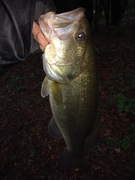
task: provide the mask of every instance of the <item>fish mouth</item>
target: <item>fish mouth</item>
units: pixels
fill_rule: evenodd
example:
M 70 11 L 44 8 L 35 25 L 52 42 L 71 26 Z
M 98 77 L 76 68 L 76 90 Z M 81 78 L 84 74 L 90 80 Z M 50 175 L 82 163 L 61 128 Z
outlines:
M 75 24 L 81 20 L 81 19 L 85 17 L 85 8 L 83 8 L 81 7 L 71 11 L 58 14 L 53 14 L 55 13 L 50 14 L 46 13 L 45 15 L 41 15 L 38 21 L 42 31 L 45 36 L 49 42 L 51 41 L 52 37 L 56 36 L 60 38 L 61 39 L 65 40 L 67 37 L 72 36 L 72 29 L 73 29 Z
M 74 22 L 75 21 L 79 21 L 83 16 L 84 18 L 85 8 L 79 7 L 81 8 L 78 8 L 74 10 L 71 11 L 58 14 L 52 14 L 51 19 L 52 25 L 54 28 L 65 27 Z

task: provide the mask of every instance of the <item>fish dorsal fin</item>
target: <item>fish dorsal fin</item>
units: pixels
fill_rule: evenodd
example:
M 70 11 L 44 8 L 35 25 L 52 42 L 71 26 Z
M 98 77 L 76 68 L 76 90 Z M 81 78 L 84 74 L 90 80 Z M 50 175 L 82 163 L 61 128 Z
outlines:
M 41 88 L 41 96 L 44 98 L 49 95 L 49 90 L 48 79 L 49 78 L 45 77 L 42 83 Z

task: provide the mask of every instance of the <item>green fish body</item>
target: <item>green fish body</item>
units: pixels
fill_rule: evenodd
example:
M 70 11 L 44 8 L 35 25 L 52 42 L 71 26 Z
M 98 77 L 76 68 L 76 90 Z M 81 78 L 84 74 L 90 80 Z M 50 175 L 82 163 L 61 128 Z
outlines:
M 51 32 L 48 37 L 50 43 L 47 47 L 43 56 L 43 66 L 46 76 L 42 84 L 41 93 L 42 97 L 49 95 L 50 104 L 53 116 L 50 122 L 48 129 L 50 135 L 56 139 L 60 139 L 64 138 L 67 147 L 60 156 L 58 163 L 58 166 L 62 169 L 68 169 L 74 167 L 85 167 L 85 161 L 83 156 L 84 152 L 84 147 L 85 145 L 89 147 L 96 144 L 99 136 L 99 122 L 96 116 L 98 109 L 98 84 L 97 65 L 91 38 L 90 35 L 90 29 L 89 24 L 86 19 L 83 8 L 79 8 L 72 11 L 60 14 L 53 15 L 47 19 L 51 24 L 50 26 Z M 43 27 L 43 23 L 45 26 L 49 22 L 45 22 L 45 17 L 41 17 L 39 23 L 44 33 L 45 27 Z M 44 34 L 47 36 L 49 34 Z

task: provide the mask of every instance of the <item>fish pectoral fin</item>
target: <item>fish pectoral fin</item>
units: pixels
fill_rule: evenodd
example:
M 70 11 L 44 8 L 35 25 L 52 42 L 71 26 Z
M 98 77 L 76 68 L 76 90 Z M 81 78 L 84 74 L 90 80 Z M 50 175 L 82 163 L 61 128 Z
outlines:
M 48 131 L 50 135 L 51 136 L 57 140 L 59 140 L 63 139 L 62 133 L 61 132 L 56 123 L 54 118 L 52 117 L 51 121 L 50 122 L 48 127 Z
M 45 77 L 42 83 L 41 88 L 41 96 L 44 98 L 49 95 L 49 90 L 48 79 L 49 78 Z
M 88 167 L 87 162 L 84 158 L 85 157 L 79 157 L 79 158 L 72 156 L 72 154 L 67 151 L 69 150 L 65 149 L 60 156 L 58 162 L 58 167 L 63 170 L 66 170 L 72 168 L 86 168 Z

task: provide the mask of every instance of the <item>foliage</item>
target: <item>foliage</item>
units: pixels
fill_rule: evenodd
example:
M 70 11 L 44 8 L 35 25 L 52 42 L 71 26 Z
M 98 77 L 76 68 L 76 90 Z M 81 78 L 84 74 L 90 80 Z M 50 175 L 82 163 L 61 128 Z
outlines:
M 135 1 L 133 0 L 129 0 L 129 2 L 127 6 L 127 10 L 125 12 L 126 17 L 127 16 L 131 16 L 135 15 Z
M 133 114 L 134 116 L 135 114 L 135 99 L 131 99 L 126 97 L 127 96 L 121 93 L 119 93 L 114 95 L 115 103 L 116 106 L 118 110 L 118 112 L 124 112 L 129 113 L 129 112 Z
M 119 137 L 109 137 L 109 135 L 106 139 L 106 144 L 109 146 L 113 146 L 119 148 L 123 148 L 125 150 L 129 149 L 132 145 L 133 144 L 135 144 L 135 132 L 134 134 L 135 130 L 135 124 L 132 123 L 129 128 L 129 129 L 132 133 L 133 130 L 133 133 L 126 135 L 125 134 L 123 138 Z

